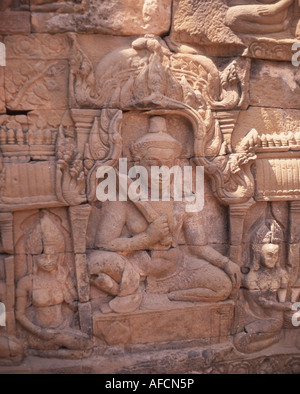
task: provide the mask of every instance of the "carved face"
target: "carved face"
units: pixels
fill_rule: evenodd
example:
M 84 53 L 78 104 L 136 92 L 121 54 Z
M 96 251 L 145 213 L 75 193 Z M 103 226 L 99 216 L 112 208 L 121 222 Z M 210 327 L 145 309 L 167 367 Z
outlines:
M 175 150 L 171 149 L 165 149 L 152 147 L 148 149 L 146 154 L 140 162 L 139 165 L 144 167 L 147 169 L 149 178 L 149 186 L 151 185 L 151 167 L 155 166 L 160 167 L 164 166 L 169 168 L 169 169 L 173 167 L 176 163 L 176 154 Z M 160 185 L 165 181 L 169 179 L 164 179 L 161 175 L 160 180 Z M 173 175 L 171 175 L 171 182 L 173 182 Z M 153 179 L 152 184 L 155 183 L 155 179 Z
M 37 256 L 37 263 L 39 270 L 41 270 L 48 273 L 56 271 L 58 269 L 59 261 L 59 256 L 57 255 L 42 254 L 42 255 Z
M 262 263 L 266 268 L 271 269 L 275 268 L 275 267 L 279 260 L 279 245 L 271 244 L 265 244 L 262 248 Z
M 176 154 L 173 149 L 164 149 L 152 147 L 148 149 L 146 154 L 142 160 L 141 159 L 140 165 L 151 168 L 151 166 L 166 166 L 169 168 L 173 167 L 175 165 L 176 155 Z

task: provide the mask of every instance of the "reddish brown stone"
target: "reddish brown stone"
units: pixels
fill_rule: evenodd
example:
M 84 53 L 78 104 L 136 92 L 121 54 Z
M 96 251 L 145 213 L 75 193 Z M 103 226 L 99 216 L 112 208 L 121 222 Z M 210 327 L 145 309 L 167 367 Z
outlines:
M 0 34 L 4 35 L 15 34 L 30 34 L 31 30 L 31 16 L 29 12 L 23 12 L 17 11 L 11 12 L 0 12 Z

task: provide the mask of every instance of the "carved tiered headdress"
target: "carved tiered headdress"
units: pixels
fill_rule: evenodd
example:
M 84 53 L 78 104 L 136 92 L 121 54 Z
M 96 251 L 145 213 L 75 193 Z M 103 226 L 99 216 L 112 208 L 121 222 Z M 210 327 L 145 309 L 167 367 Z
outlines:
M 253 238 L 252 243 L 252 248 L 254 253 L 253 260 L 253 270 L 258 271 L 260 267 L 260 263 L 262 248 L 263 245 L 270 244 L 280 245 L 284 240 L 284 236 L 283 231 L 281 227 L 278 222 L 274 219 L 266 219 L 260 226 L 256 232 Z
M 44 253 L 47 254 L 57 254 L 65 252 L 65 241 L 63 233 L 59 226 L 47 211 L 42 211 L 39 217 L 31 218 L 29 222 L 24 226 L 25 234 L 26 250 L 28 254 L 36 255 Z
M 50 217 L 49 215 L 44 213 L 40 220 L 42 232 L 42 237 L 44 249 L 44 253 L 49 255 L 52 254 L 65 253 L 65 242 L 64 237 L 62 232 Z
M 283 232 L 280 226 L 275 219 L 267 219 L 266 222 L 261 225 L 256 234 L 254 238 L 254 242 L 252 243 L 259 245 L 271 243 L 274 244 L 279 244 L 284 241 L 283 240 Z
M 131 145 L 130 149 L 132 154 L 135 161 L 141 160 L 146 154 L 149 148 L 153 147 L 163 149 L 171 149 L 175 151 L 175 156 L 179 158 L 182 151 L 182 147 L 181 144 L 167 133 L 167 126 L 166 119 L 159 116 L 154 117 L 150 118 L 150 126 L 148 134 L 144 135 Z

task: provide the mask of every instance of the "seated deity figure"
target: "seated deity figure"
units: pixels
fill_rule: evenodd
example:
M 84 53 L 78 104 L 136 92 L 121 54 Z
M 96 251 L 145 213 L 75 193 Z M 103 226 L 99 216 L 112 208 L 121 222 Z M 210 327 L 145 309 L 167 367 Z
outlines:
M 57 350 L 61 348 L 72 350 L 86 350 L 90 349 L 92 345 L 87 335 L 84 334 L 78 330 L 70 327 L 70 314 L 66 313 L 64 308 L 65 304 L 71 312 L 75 312 L 76 308 L 75 302 L 76 296 L 75 288 L 70 278 L 68 268 L 64 266 L 65 250 L 65 243 L 64 236 L 62 232 L 50 217 L 48 213 L 43 212 L 40 219 L 41 231 L 41 237 L 43 249 L 42 253 L 33 256 L 33 274 L 26 276 L 20 280 L 17 286 L 16 318 L 23 328 L 33 335 L 29 339 L 29 344 L 34 348 L 40 350 Z
M 236 335 L 234 341 L 236 348 L 243 353 L 253 353 L 259 351 L 279 342 L 284 321 L 284 314 L 291 311 L 292 303 L 283 301 L 281 293 L 286 294 L 289 279 L 287 271 L 281 267 L 280 262 L 281 239 L 274 234 L 279 234 L 281 230 L 278 225 L 274 220 L 271 230 L 264 226 L 260 232 L 260 229 L 253 245 L 254 255 L 254 262 L 248 274 L 244 276 L 242 283 L 243 290 L 241 299 L 245 322 L 244 330 Z
M 255 34 L 267 34 L 281 32 L 288 28 L 289 22 L 287 19 L 288 15 L 289 7 L 293 4 L 294 0 L 258 0 L 262 4 L 244 5 L 234 6 L 230 7 L 226 15 L 225 24 L 230 27 L 233 31 L 248 34 L 246 33 Z
M 92 284 L 100 290 L 115 298 L 101 311 L 104 313 L 133 311 L 139 308 L 141 301 L 140 283 L 145 281 L 144 290 L 147 294 L 165 294 L 171 301 L 190 302 L 217 302 L 226 300 L 239 289 L 241 276 L 239 267 L 208 245 L 201 213 L 191 213 L 186 211 L 187 201 L 176 202 L 171 194 L 171 201 L 156 201 L 138 202 L 143 208 L 138 209 L 136 204 L 132 201 L 107 202 L 103 204 L 101 217 L 96 238 L 96 249 L 89 254 L 89 268 Z M 151 117 L 149 132 L 131 145 L 131 149 L 135 164 L 146 168 L 150 178 L 150 167 L 155 166 L 172 168 L 179 160 L 182 149 L 181 144 L 167 133 L 167 123 L 165 118 L 159 116 Z M 150 223 L 142 213 L 149 205 L 157 214 L 157 219 Z M 174 176 L 170 180 L 174 183 Z

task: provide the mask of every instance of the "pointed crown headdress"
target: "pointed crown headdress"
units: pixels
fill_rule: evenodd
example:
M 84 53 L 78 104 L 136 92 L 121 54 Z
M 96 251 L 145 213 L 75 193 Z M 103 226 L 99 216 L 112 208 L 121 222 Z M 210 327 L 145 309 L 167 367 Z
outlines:
M 149 132 L 145 135 L 140 138 L 135 142 L 131 145 L 130 149 L 133 157 L 135 161 L 141 160 L 146 154 L 149 148 L 153 147 L 163 149 L 171 149 L 175 151 L 175 156 L 179 158 L 182 151 L 182 147 L 180 143 L 175 139 L 167 133 L 167 124 L 166 119 L 160 116 L 157 116 L 150 118 L 150 123 Z

